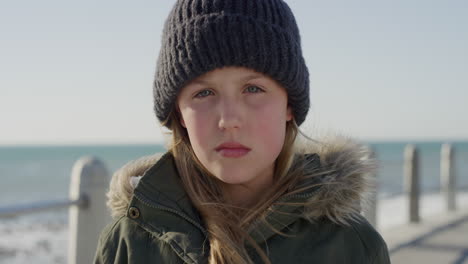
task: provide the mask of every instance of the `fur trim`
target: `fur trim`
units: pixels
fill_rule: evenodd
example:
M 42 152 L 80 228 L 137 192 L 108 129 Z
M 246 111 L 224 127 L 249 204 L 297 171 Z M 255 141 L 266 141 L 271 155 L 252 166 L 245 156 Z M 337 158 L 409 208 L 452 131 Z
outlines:
M 305 140 L 297 144 L 297 153 L 304 154 L 315 153 L 319 154 L 321 166 L 318 170 L 312 170 L 308 176 L 322 175 L 321 186 L 308 201 L 304 213 L 304 217 L 312 221 L 325 217 L 338 224 L 348 225 L 350 220 L 357 220 L 363 206 L 367 206 L 370 195 L 375 188 L 375 175 L 377 168 L 377 162 L 372 156 L 369 148 L 345 136 L 339 135 L 329 135 L 318 140 Z M 150 156 L 146 156 L 126 164 L 113 175 L 110 186 L 110 190 L 107 194 L 108 199 L 107 206 L 111 209 L 112 217 L 118 217 L 125 214 L 135 187 L 144 172 L 158 161 L 162 154 L 157 154 Z M 131 178 L 138 175 L 140 178 Z
M 362 210 L 370 205 L 370 199 L 375 191 L 376 185 L 376 176 L 378 164 L 370 148 L 348 137 L 340 135 L 329 135 L 317 141 L 304 141 L 302 147 L 301 153 L 318 153 L 321 165 L 319 171 L 314 171 L 311 173 L 322 175 L 321 186 L 308 201 L 309 206 L 305 206 L 304 215 L 309 220 L 314 221 L 324 217 L 340 225 L 350 225 L 349 221 L 359 221 L 358 216 Z
M 110 189 L 106 195 L 108 199 L 106 205 L 111 211 L 111 217 L 116 218 L 125 215 L 127 209 L 133 194 L 133 191 L 144 172 L 152 166 L 162 157 L 162 153 L 149 156 L 145 156 L 133 161 L 127 162 L 123 167 L 116 171 L 112 177 L 110 184 Z

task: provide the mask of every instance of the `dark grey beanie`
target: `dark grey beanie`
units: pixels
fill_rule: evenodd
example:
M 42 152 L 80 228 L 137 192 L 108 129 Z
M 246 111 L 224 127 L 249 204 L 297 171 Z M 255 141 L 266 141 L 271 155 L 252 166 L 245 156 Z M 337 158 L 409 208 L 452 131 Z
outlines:
M 268 75 L 280 83 L 287 90 L 288 98 L 288 104 L 292 107 L 295 120 L 298 125 L 302 124 L 305 119 L 309 109 L 309 73 L 302 54 L 299 31 L 293 15 L 287 4 L 281 0 L 179 0 L 175 4 L 166 21 L 163 32 L 160 53 L 158 59 L 153 89 L 155 113 L 161 122 L 167 119 L 175 104 L 178 93 L 183 86 L 193 79 L 209 71 L 225 66 L 243 66 Z M 170 127 L 172 120 L 168 120 L 165 126 Z

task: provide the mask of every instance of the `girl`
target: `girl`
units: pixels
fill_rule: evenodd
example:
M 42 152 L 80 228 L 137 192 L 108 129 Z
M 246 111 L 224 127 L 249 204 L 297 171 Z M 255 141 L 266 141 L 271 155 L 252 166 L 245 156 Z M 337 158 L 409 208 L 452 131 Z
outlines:
M 286 3 L 281 0 L 181 0 L 176 2 L 165 24 L 154 84 L 154 110 L 160 122 L 172 132 L 169 151 L 161 156 L 145 157 L 126 165 L 113 176 L 107 202 L 116 221 L 106 227 L 101 234 L 95 258 L 95 263 L 389 263 L 387 248 L 382 238 L 360 214 L 360 205 L 370 184 L 368 176 L 376 171 L 375 161 L 370 159 L 366 148 L 348 139 L 335 136 L 321 142 L 307 141 L 299 137 L 299 127 L 305 119 L 309 108 L 309 76 L 301 51 L 299 32 L 293 15 Z

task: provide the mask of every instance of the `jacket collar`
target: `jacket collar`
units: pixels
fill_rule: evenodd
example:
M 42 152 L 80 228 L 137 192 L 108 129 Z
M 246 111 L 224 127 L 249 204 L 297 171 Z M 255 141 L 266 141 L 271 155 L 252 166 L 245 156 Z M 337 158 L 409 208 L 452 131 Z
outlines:
M 360 204 L 366 204 L 370 189 L 374 186 L 373 175 L 377 168 L 376 160 L 371 158 L 369 148 L 349 138 L 342 136 L 329 136 L 315 141 L 308 141 L 298 144 L 296 154 L 306 155 L 307 164 L 305 174 L 308 180 L 301 181 L 303 185 L 320 183 L 318 187 L 310 189 L 303 193 L 288 197 L 282 197 L 278 203 L 273 204 L 273 210 L 267 216 L 267 220 L 275 229 L 279 230 L 302 217 L 314 222 L 324 218 L 341 225 L 348 225 L 350 221 L 356 220 L 361 210 Z M 107 204 L 111 211 L 113 217 L 125 215 L 131 200 L 133 196 L 142 197 L 160 205 L 180 212 L 195 222 L 202 223 L 200 217 L 192 205 L 178 177 L 170 177 L 177 174 L 173 156 L 169 153 L 144 157 L 128 163 L 115 173 L 112 178 Z M 252 237 L 258 242 L 262 241 L 275 233 L 271 228 L 258 222 L 251 233 Z M 282 202 L 303 202 L 308 201 L 309 206 L 301 207 L 289 205 Z
M 178 175 L 173 155 L 169 152 L 166 152 L 157 160 L 153 166 L 146 170 L 141 178 L 136 184 L 134 191 L 135 196 L 145 199 L 162 207 L 171 209 L 179 212 L 189 217 L 195 221 L 201 222 L 200 218 L 195 208 L 193 207 L 189 198 L 183 187 L 182 183 L 179 177 L 175 177 Z

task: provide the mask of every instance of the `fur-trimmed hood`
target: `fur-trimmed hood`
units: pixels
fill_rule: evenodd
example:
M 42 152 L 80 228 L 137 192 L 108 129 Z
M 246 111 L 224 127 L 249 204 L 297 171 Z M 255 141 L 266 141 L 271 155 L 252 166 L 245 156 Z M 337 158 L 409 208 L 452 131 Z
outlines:
M 311 206 L 303 209 L 304 216 L 312 221 L 325 217 L 338 224 L 347 224 L 351 220 L 355 219 L 360 212 L 362 207 L 366 206 L 369 196 L 374 190 L 375 183 L 374 178 L 377 168 L 377 162 L 371 155 L 370 149 L 366 146 L 345 136 L 332 135 L 316 140 L 306 140 L 299 144 L 296 153 L 301 154 L 312 154 L 319 159 L 319 167 L 309 171 L 320 175 L 320 186 L 309 199 Z M 149 155 L 128 163 L 114 173 L 111 181 L 107 204 L 114 218 L 125 215 L 132 198 L 133 192 L 143 174 L 161 158 L 162 154 Z

